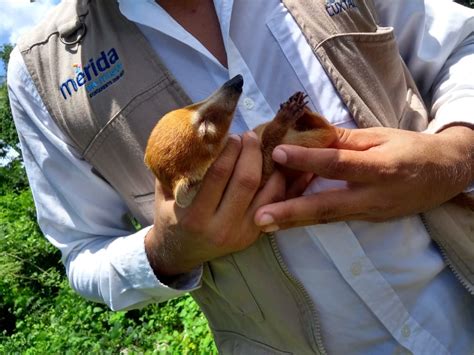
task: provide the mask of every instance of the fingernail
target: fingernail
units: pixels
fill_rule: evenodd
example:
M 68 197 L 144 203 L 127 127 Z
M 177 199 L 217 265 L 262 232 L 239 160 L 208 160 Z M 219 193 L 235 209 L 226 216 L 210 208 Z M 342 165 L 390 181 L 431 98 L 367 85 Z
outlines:
M 257 134 L 253 131 L 249 131 L 245 133 L 250 137 L 254 139 L 258 139 L 258 138 Z
M 257 221 L 257 225 L 262 226 L 266 226 L 274 223 L 274 220 L 272 216 L 268 214 L 263 214 L 261 218 Z
M 279 227 L 276 225 L 271 225 L 269 226 L 268 226 L 264 228 L 262 228 L 262 231 L 266 233 L 270 233 L 275 232 L 279 230 Z
M 285 164 L 287 161 L 287 157 L 286 152 L 279 148 L 275 148 L 273 151 L 272 156 L 273 160 L 278 163 L 283 164 Z
M 229 140 L 230 139 L 240 142 L 241 141 L 241 137 L 238 135 L 234 134 L 230 134 L 229 136 Z

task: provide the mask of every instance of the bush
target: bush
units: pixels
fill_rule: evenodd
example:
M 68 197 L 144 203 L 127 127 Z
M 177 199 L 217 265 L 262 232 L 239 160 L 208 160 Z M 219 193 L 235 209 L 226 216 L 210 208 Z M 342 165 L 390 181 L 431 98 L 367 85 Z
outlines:
M 474 7 L 474 0 L 457 0 L 455 1 L 465 6 Z
M 121 352 L 140 353 L 217 353 L 205 318 L 189 295 L 158 305 L 151 305 L 143 309 L 124 312 L 111 312 L 104 306 L 86 301 L 72 291 L 65 277 L 58 251 L 46 241 L 37 227 L 34 207 L 30 191 L 25 190 L 20 193 L 10 192 L 0 197 L 0 242 L 2 246 L 0 253 L 0 339 L 0 353 L 23 353 L 27 354 L 50 353 L 99 353 L 117 353 Z

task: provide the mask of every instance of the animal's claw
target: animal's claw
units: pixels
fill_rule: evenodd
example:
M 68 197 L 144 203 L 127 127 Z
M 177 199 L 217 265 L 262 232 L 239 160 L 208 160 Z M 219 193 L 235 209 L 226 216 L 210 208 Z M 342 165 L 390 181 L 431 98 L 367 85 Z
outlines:
M 285 117 L 285 119 L 294 121 L 301 117 L 308 102 L 306 99 L 308 97 L 305 93 L 301 92 L 297 92 L 290 97 L 286 102 L 280 105 L 280 111 L 279 113 L 281 117 Z
M 309 96 L 302 92 L 297 92 L 291 96 L 288 100 L 288 102 L 296 102 L 300 103 L 304 101 L 304 100 Z

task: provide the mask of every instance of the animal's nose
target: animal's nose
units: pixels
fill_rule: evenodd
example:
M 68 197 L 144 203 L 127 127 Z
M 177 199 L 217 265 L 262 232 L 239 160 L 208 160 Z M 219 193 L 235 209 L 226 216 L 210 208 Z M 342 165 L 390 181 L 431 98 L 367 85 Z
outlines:
M 242 75 L 239 74 L 234 77 L 226 82 L 223 86 L 225 88 L 231 88 L 235 90 L 235 91 L 242 92 L 243 82 L 244 82 L 243 79 Z

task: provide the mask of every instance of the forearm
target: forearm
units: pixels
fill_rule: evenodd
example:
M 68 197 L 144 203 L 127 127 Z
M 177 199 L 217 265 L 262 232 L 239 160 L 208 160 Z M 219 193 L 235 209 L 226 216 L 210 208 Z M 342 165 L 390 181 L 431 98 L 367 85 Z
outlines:
M 427 132 L 434 133 L 450 125 L 457 124 L 474 125 L 474 115 L 470 115 L 474 102 L 474 72 L 472 68 L 474 64 L 474 14 L 473 10 L 448 1 L 426 0 L 398 0 L 392 1 L 374 0 L 381 26 L 393 26 L 400 53 L 413 77 L 429 110 L 430 123 Z
M 463 125 L 474 129 L 474 115 L 471 110 L 474 105 L 474 73 L 471 69 L 474 65 L 474 35 L 472 35 L 464 42 L 472 42 L 469 44 L 464 45 L 453 54 L 446 62 L 439 74 L 437 80 L 433 85 L 432 91 L 430 115 L 433 118 L 428 127 L 428 132 L 435 132 L 449 126 L 459 125 Z
M 76 242 L 76 248 L 65 257 L 64 262 L 70 285 L 77 293 L 86 298 L 98 302 L 107 304 L 111 309 L 116 310 L 134 308 L 142 306 L 153 301 L 153 294 L 147 294 L 147 290 L 151 291 L 159 287 L 159 284 L 145 259 L 142 245 L 145 231 L 140 232 L 122 237 L 110 238 L 98 236 L 92 236 L 88 239 Z
M 171 288 L 164 279 L 158 280 L 150 265 L 145 252 L 144 239 L 150 228 L 146 228 L 133 234 L 116 238 L 102 238 L 98 237 L 82 244 L 80 250 L 70 254 L 65 263 L 69 280 L 72 288 L 86 298 L 106 304 L 113 310 L 121 310 L 139 308 L 151 303 L 158 303 L 184 294 L 200 286 L 201 269 L 197 269 L 175 281 Z
M 202 263 L 206 260 L 201 260 L 196 257 L 189 259 L 182 253 L 177 240 L 163 238 L 160 231 L 152 226 L 148 231 L 145 237 L 145 251 L 150 265 L 154 273 L 159 280 L 166 285 L 177 288 L 183 288 L 183 281 L 187 280 L 191 274 L 202 271 Z M 171 242 L 172 245 L 166 245 L 166 241 Z
M 435 94 L 436 87 L 441 81 L 455 79 L 449 76 L 449 67 L 459 66 L 459 74 L 454 75 L 463 82 L 473 86 L 472 73 L 467 63 L 461 63 L 469 52 L 464 49 L 473 43 L 472 34 L 474 27 L 473 10 L 449 1 L 427 0 L 396 0 L 392 1 L 374 0 L 375 5 L 381 26 L 393 26 L 400 53 L 412 75 L 423 97 L 429 102 L 431 97 Z
M 465 190 L 474 180 L 474 130 L 467 125 L 453 125 L 445 128 L 436 134 L 441 140 L 439 144 L 442 144 L 447 149 L 443 150 L 446 154 L 447 164 L 449 172 L 447 175 L 448 182 L 446 183 L 457 184 Z

